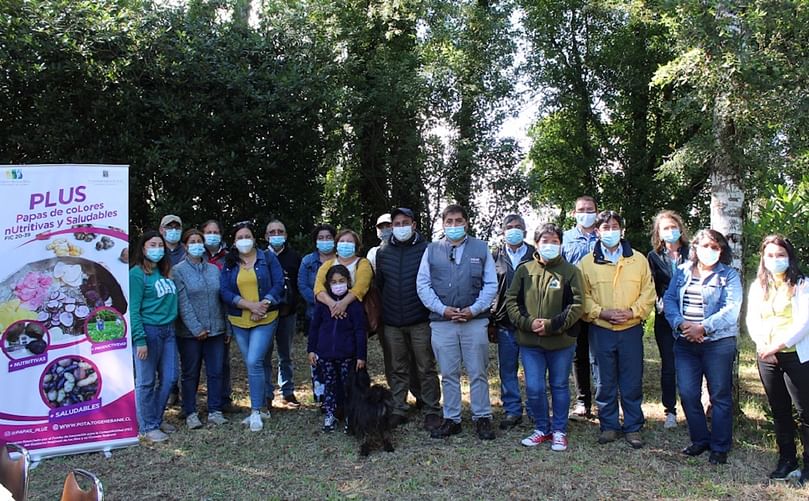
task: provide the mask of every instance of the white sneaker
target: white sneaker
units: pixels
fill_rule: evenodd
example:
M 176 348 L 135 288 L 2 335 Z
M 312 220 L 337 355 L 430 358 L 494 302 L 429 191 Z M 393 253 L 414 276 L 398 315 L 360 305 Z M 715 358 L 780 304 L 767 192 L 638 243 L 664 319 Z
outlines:
M 148 432 L 143 435 L 145 439 L 151 442 L 163 442 L 169 438 L 167 434 L 158 429 L 156 429 Z
M 664 424 L 664 429 L 672 429 L 677 427 L 677 422 L 676 415 L 671 413 L 666 413 L 666 416 Z
M 261 431 L 263 428 L 263 424 L 260 413 L 257 411 L 253 411 L 249 417 L 249 423 L 250 431 L 255 432 Z
M 568 442 L 566 434 L 560 431 L 555 431 L 557 432 L 553 432 L 551 449 L 554 451 L 565 451 L 568 446 Z
M 186 417 L 186 426 L 190 429 L 197 429 L 203 426 L 201 422 L 197 413 L 193 413 Z
M 548 441 L 552 438 L 550 434 L 545 434 L 543 431 L 535 430 L 532 434 L 521 441 L 521 445 L 528 447 L 533 447 L 541 444 Z
M 228 421 L 223 415 L 221 411 L 216 411 L 208 414 L 208 424 L 221 425 L 228 422 Z
M 324 424 L 323 429 L 324 432 L 331 432 L 335 430 L 336 426 L 336 420 L 335 416 L 327 415 L 324 420 Z

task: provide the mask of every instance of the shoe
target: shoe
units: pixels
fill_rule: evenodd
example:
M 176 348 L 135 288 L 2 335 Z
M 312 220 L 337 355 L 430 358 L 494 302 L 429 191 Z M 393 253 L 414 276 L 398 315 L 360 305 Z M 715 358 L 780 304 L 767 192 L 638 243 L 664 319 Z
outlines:
M 458 434 L 462 431 L 461 423 L 457 423 L 450 419 L 445 418 L 442 424 L 437 428 L 431 431 L 431 438 L 448 438 L 449 436 Z
M 774 471 L 770 473 L 769 478 L 772 479 L 784 479 L 788 477 L 790 473 L 791 473 L 799 468 L 799 466 L 796 459 L 788 459 L 780 458 Z
M 160 427 L 161 431 L 168 434 L 175 433 L 178 429 L 173 425 L 167 422 L 163 422 Z
M 423 426 L 424 430 L 428 431 L 432 431 L 440 427 L 442 423 L 442 420 L 440 416 L 435 414 L 429 414 L 425 416 Z
M 644 441 L 642 440 L 640 432 L 630 432 L 624 434 L 625 441 L 635 449 L 641 449 L 644 445 Z
M 207 420 L 209 424 L 220 425 L 228 422 L 221 411 L 215 411 L 208 414 L 208 418 Z
M 235 405 L 232 401 L 228 400 L 222 407 L 222 412 L 224 413 L 233 414 L 240 413 L 242 410 L 239 406 Z
M 677 427 L 677 423 L 676 414 L 670 413 L 666 413 L 666 417 L 663 425 L 664 429 L 672 429 Z
M 711 451 L 709 458 L 709 463 L 714 465 L 727 464 L 727 452 L 721 452 Z
M 581 402 L 577 402 L 572 410 L 569 415 L 569 419 L 576 420 L 582 420 L 586 419 L 590 416 L 590 412 L 588 408 Z
M 335 416 L 327 415 L 324 420 L 323 431 L 326 432 L 333 432 L 336 428 L 336 420 Z
M 499 428 L 502 430 L 509 430 L 520 424 L 522 421 L 522 415 L 507 415 L 499 422 Z
M 301 405 L 294 394 L 290 394 L 292 395 L 287 395 L 283 397 L 283 403 L 284 401 L 286 407 L 288 408 L 295 409 L 299 408 Z
M 535 430 L 530 436 L 525 438 L 520 442 L 523 446 L 530 447 L 534 447 L 539 445 L 545 442 L 552 440 L 552 435 L 545 433 L 539 430 Z
M 257 411 L 252 411 L 249 417 L 249 427 L 251 432 L 257 432 L 262 430 L 263 428 L 262 415 Z
M 475 422 L 475 426 L 477 434 L 479 439 L 484 440 L 495 440 L 495 433 L 492 427 L 492 420 L 488 417 L 483 418 L 478 418 Z
M 600 433 L 598 439 L 598 443 L 602 445 L 616 441 L 618 437 L 618 432 L 614 430 L 605 430 Z
M 156 443 L 157 442 L 162 442 L 168 439 L 169 437 L 167 434 L 158 429 L 156 429 L 145 433 L 143 436 L 146 440 Z
M 553 432 L 552 439 L 551 449 L 554 451 L 563 451 L 567 450 L 568 444 L 567 437 L 565 433 L 560 431 L 555 431 L 557 432 Z
M 190 429 L 197 429 L 203 426 L 201 422 L 197 413 L 192 413 L 186 417 L 186 426 Z
M 391 428 L 395 428 L 408 422 L 408 417 L 398 414 L 393 414 L 389 420 L 389 424 Z
M 700 445 L 692 443 L 681 451 L 684 454 L 690 456 L 695 457 L 700 455 L 707 450 L 709 450 L 709 445 Z

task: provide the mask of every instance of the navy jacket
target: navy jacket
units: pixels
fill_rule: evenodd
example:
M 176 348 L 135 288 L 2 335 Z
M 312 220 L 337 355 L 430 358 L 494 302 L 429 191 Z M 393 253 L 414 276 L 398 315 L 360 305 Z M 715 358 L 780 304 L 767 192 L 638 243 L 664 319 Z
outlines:
M 418 296 L 416 284 L 416 279 L 423 254 L 428 244 L 420 234 L 416 232 L 407 242 L 400 242 L 392 236 L 387 244 L 380 247 L 376 255 L 376 267 L 375 282 L 382 295 L 383 317 L 385 325 L 401 327 L 427 322 L 429 318 L 429 311 L 423 304 Z
M 331 317 L 330 309 L 322 303 L 316 302 L 313 319 L 310 324 L 307 347 L 307 353 L 315 352 L 319 358 L 328 359 L 345 359 L 352 358 L 367 360 L 367 343 L 365 314 L 362 303 L 358 301 L 354 301 L 346 308 L 347 318 L 337 319 Z
M 279 301 L 283 294 L 284 282 L 284 272 L 276 256 L 271 252 L 258 250 L 254 267 L 259 287 L 259 299 L 269 299 L 271 304 L 270 309 L 279 309 Z M 224 266 L 221 273 L 220 282 L 220 295 L 227 308 L 228 315 L 240 316 L 242 311 L 237 305 L 241 298 L 237 284 L 237 278 L 240 268 L 238 263 L 232 267 Z

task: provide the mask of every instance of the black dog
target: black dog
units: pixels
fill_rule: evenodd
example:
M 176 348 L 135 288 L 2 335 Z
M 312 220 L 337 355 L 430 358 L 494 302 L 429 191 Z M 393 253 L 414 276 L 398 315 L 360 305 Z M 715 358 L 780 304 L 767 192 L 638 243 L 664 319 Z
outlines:
M 392 404 L 393 400 L 391 392 L 383 386 L 370 384 L 370 378 L 366 369 L 352 370 L 349 374 L 346 389 L 345 411 L 347 420 L 347 434 L 355 435 L 360 444 L 360 456 L 369 456 L 372 444 L 380 442 L 384 450 L 388 452 L 394 452 L 391 437 L 391 428 L 389 422 L 392 412 Z

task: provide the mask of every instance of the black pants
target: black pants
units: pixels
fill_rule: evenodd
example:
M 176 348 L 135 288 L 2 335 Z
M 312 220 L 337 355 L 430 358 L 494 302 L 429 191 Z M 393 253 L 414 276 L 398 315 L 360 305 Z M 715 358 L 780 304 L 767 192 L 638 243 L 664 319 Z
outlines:
M 807 449 L 809 438 L 809 361 L 801 364 L 796 353 L 776 353 L 778 364 L 771 364 L 758 360 L 759 373 L 773 414 L 775 434 L 780 457 L 789 460 L 795 460 L 797 454 L 795 442 L 795 423 L 792 407 L 795 406 L 798 416 L 798 425 L 804 449 L 803 455 L 804 465 L 809 464 L 809 453 Z
M 654 325 L 654 330 L 656 342 L 660 353 L 661 369 L 660 375 L 661 395 L 661 400 L 666 413 L 671 414 L 676 414 L 677 391 L 676 382 L 676 376 L 674 356 L 674 338 L 671 327 L 661 312 L 655 316 Z
M 573 361 L 573 377 L 576 394 L 575 404 L 582 403 L 589 412 L 592 404 L 591 383 L 591 373 L 589 347 L 589 323 L 580 322 L 580 331 L 577 338 L 577 343 Z

